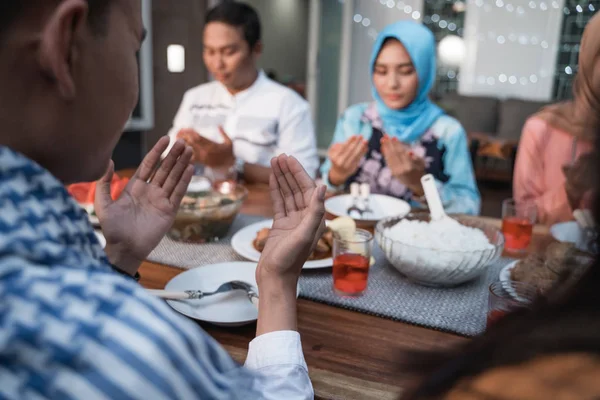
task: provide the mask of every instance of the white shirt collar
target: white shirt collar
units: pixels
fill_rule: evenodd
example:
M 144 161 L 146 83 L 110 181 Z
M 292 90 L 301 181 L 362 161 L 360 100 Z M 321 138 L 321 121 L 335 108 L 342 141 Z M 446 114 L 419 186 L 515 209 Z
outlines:
M 234 95 L 231 94 L 223 84 L 217 81 L 218 85 L 223 96 L 232 103 L 238 103 L 248 97 L 253 93 L 268 79 L 265 74 L 263 70 L 259 70 L 258 75 L 254 82 L 246 89 Z

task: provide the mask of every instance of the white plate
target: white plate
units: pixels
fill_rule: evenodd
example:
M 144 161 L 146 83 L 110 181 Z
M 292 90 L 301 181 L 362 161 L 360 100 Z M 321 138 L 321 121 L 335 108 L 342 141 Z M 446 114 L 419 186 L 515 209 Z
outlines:
M 87 213 L 88 214 L 88 218 L 90 222 L 93 226 L 100 226 L 99 220 L 97 216 L 92 214 L 94 211 L 94 205 L 90 203 L 78 203 Z
M 499 275 L 499 279 L 504 289 L 508 293 L 516 300 L 522 302 L 526 302 L 527 300 L 519 296 L 511 284 L 513 281 L 511 277 L 511 271 L 521 260 L 515 260 L 507 265 L 501 270 Z
M 511 275 L 511 270 L 518 264 L 519 260 L 515 260 L 515 261 L 510 263 L 501 269 L 499 276 L 499 279 L 502 283 L 504 288 L 508 291 L 507 287 L 510 287 L 510 282 L 512 282 Z
M 588 251 L 586 243 L 585 245 L 584 235 L 582 230 L 577 222 L 571 221 L 572 222 L 567 222 L 555 224 L 550 228 L 550 232 L 553 237 L 560 242 L 564 242 L 571 243 L 575 244 L 578 249 L 584 251 Z
M 186 300 L 167 300 L 168 304 L 178 312 L 191 318 L 222 326 L 240 326 L 254 322 L 258 315 L 258 310 L 243 291 L 238 290 L 209 296 L 202 299 Z M 237 280 L 251 284 L 258 291 L 255 275 L 257 264 L 246 262 L 229 262 L 195 267 L 176 276 L 166 284 L 165 290 L 175 291 L 192 290 L 200 290 L 208 292 L 216 290 L 220 285 L 226 282 Z
M 353 218 L 358 222 L 375 225 L 379 221 L 386 218 L 395 216 L 402 217 L 406 216 L 411 210 L 410 206 L 406 201 L 389 196 L 378 194 L 371 194 L 369 197 L 369 206 L 372 211 L 364 215 L 360 218 Z M 347 212 L 348 208 L 352 206 L 352 196 L 348 194 L 332 197 L 325 201 L 325 210 L 336 217 L 349 216 Z
M 264 220 L 250 225 L 238 231 L 232 238 L 231 245 L 235 252 L 241 256 L 251 261 L 258 262 L 262 253 L 254 248 L 253 243 L 259 231 L 264 228 L 271 228 L 274 220 Z M 319 260 L 313 260 L 307 261 L 303 267 L 303 269 L 312 269 L 332 267 L 334 259 L 330 258 Z
M 106 247 L 106 240 L 102 233 L 99 231 L 95 231 L 95 234 L 103 249 L 104 248 Z
M 88 214 L 88 216 L 90 223 L 94 226 L 99 227 L 100 225 L 98 217 L 94 215 Z

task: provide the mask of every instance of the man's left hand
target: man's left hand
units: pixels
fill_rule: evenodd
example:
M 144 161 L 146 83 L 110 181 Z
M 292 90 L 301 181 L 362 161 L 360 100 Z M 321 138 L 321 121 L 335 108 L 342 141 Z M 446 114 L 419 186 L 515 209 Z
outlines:
M 113 200 L 109 191 L 115 165 L 111 161 L 105 175 L 98 181 L 95 200 L 95 208 L 104 235 L 107 241 L 106 252 L 112 264 L 127 273 L 134 275 L 142 262 L 158 244 L 172 224 L 182 199 L 186 192 L 193 173 L 193 167 L 189 165 L 193 150 L 179 139 L 157 169 L 161 155 L 169 146 L 169 138 L 163 136 L 148 154 L 118 199 Z
M 424 192 L 420 181 L 422 177 L 426 172 L 424 160 L 413 155 L 408 146 L 400 142 L 398 139 L 385 136 L 381 141 L 381 150 L 387 165 L 390 169 L 393 176 L 401 182 L 417 196 L 423 196 Z

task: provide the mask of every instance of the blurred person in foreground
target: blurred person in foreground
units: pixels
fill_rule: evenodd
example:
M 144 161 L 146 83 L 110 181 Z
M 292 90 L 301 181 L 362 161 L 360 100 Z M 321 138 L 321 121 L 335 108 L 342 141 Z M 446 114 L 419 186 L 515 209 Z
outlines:
M 178 140 L 158 168 L 160 157 L 170 142 L 163 137 L 144 159 L 142 164 L 117 200 L 111 199 L 110 184 L 114 166 L 110 157 L 138 97 L 138 72 L 136 55 L 144 36 L 140 0 L 16 0 L 0 2 L 0 273 L 0 398 L 5 399 L 286 399 L 309 399 L 314 396 L 296 327 L 296 284 L 302 267 L 323 227 L 325 186 L 318 188 L 294 158 L 283 156 L 273 159 L 270 182 L 275 218 L 273 229 L 255 273 L 261 294 L 256 338 L 251 342 L 245 367 L 239 365 L 211 338 L 197 326 L 148 293 L 133 279 L 141 263 L 169 228 L 192 175 L 192 150 Z M 101 248 L 85 213 L 67 193 L 64 184 L 99 179 L 95 205 L 107 242 L 106 252 Z
M 573 219 L 573 211 L 582 208 L 589 208 L 590 190 L 598 171 L 588 153 L 592 150 L 594 138 L 600 127 L 600 15 L 595 15 L 586 27 L 581 41 L 578 72 L 574 81 L 573 100 L 545 107 L 526 122 L 518 148 L 514 178 L 514 197 L 519 201 L 532 201 L 537 205 L 538 222 L 549 225 Z
M 429 173 L 435 177 L 446 211 L 450 213 L 479 214 L 480 198 L 468 149 L 466 133 L 458 121 L 447 115 L 437 106 L 430 101 L 428 96 L 434 82 L 436 72 L 435 39 L 431 31 L 421 24 L 411 21 L 402 21 L 387 26 L 380 33 L 374 44 L 370 61 L 373 102 L 354 105 L 347 109 L 338 121 L 327 159 L 321 169 L 323 179 L 331 189 L 347 189 L 352 182 L 369 183 L 372 191 L 400 198 L 419 206 L 424 202 L 420 178 Z
M 559 287 L 545 299 L 540 299 L 528 310 L 517 311 L 504 317 L 493 325 L 486 333 L 471 340 L 466 344 L 450 351 L 412 354 L 403 360 L 404 370 L 417 378 L 418 388 L 410 390 L 402 396 L 402 400 L 541 400 L 555 399 L 568 400 L 594 400 L 600 398 L 600 305 L 600 258 L 596 257 L 594 263 L 576 283 L 567 287 Z M 596 224 L 600 223 L 600 201 L 594 196 L 594 211 Z M 566 285 L 570 278 L 565 277 L 560 284 Z M 599 175 L 596 175 L 596 188 L 600 186 Z
M 232 1 L 225 1 L 207 12 L 203 36 L 203 58 L 207 69 L 216 81 L 200 85 L 186 92 L 169 134 L 173 141 L 177 138 L 183 138 L 194 150 L 193 162 L 209 167 L 216 176 L 226 176 L 232 169 L 248 183 L 268 183 L 271 158 L 283 153 L 295 156 L 314 179 L 319 164 L 314 130 L 308 103 L 292 90 L 270 79 L 257 66 L 258 59 L 262 51 L 261 26 L 257 12 L 248 4 Z
M 406 359 L 406 368 L 420 378 L 420 386 L 402 399 L 487 400 L 543 400 L 552 399 L 575 400 L 590 400 L 600 398 L 600 292 L 600 258 L 597 254 L 594 263 L 588 268 L 572 264 L 565 266 L 566 274 L 553 291 L 533 304 L 531 308 L 518 311 L 508 315 L 493 325 L 486 333 L 451 351 L 414 354 Z M 600 224 L 600 199 L 597 192 L 600 187 L 600 173 L 593 174 L 594 183 L 590 187 L 590 197 L 596 225 Z M 591 153 L 592 162 L 596 163 L 600 154 L 600 127 L 589 133 L 591 142 L 596 144 L 595 152 Z M 596 15 L 589 24 L 585 32 L 586 38 L 599 26 L 600 15 Z M 600 82 L 600 69 L 596 67 L 586 78 L 593 82 Z M 584 274 L 579 278 L 572 274 L 580 268 L 584 268 Z

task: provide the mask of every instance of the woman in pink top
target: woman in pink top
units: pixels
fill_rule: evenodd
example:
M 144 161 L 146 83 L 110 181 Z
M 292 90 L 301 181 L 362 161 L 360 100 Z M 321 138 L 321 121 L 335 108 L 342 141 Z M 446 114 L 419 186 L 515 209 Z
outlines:
M 574 83 L 573 92 L 574 96 L 573 100 L 546 107 L 530 118 L 524 126 L 516 161 L 514 181 L 514 196 L 517 201 L 533 201 L 537 205 L 538 222 L 549 225 L 558 222 L 571 220 L 573 210 L 584 206 L 597 171 L 592 164 L 590 157 L 581 157 L 593 150 L 593 140 L 600 131 L 600 17 L 596 16 L 588 23 L 582 39 L 579 57 L 579 71 Z

